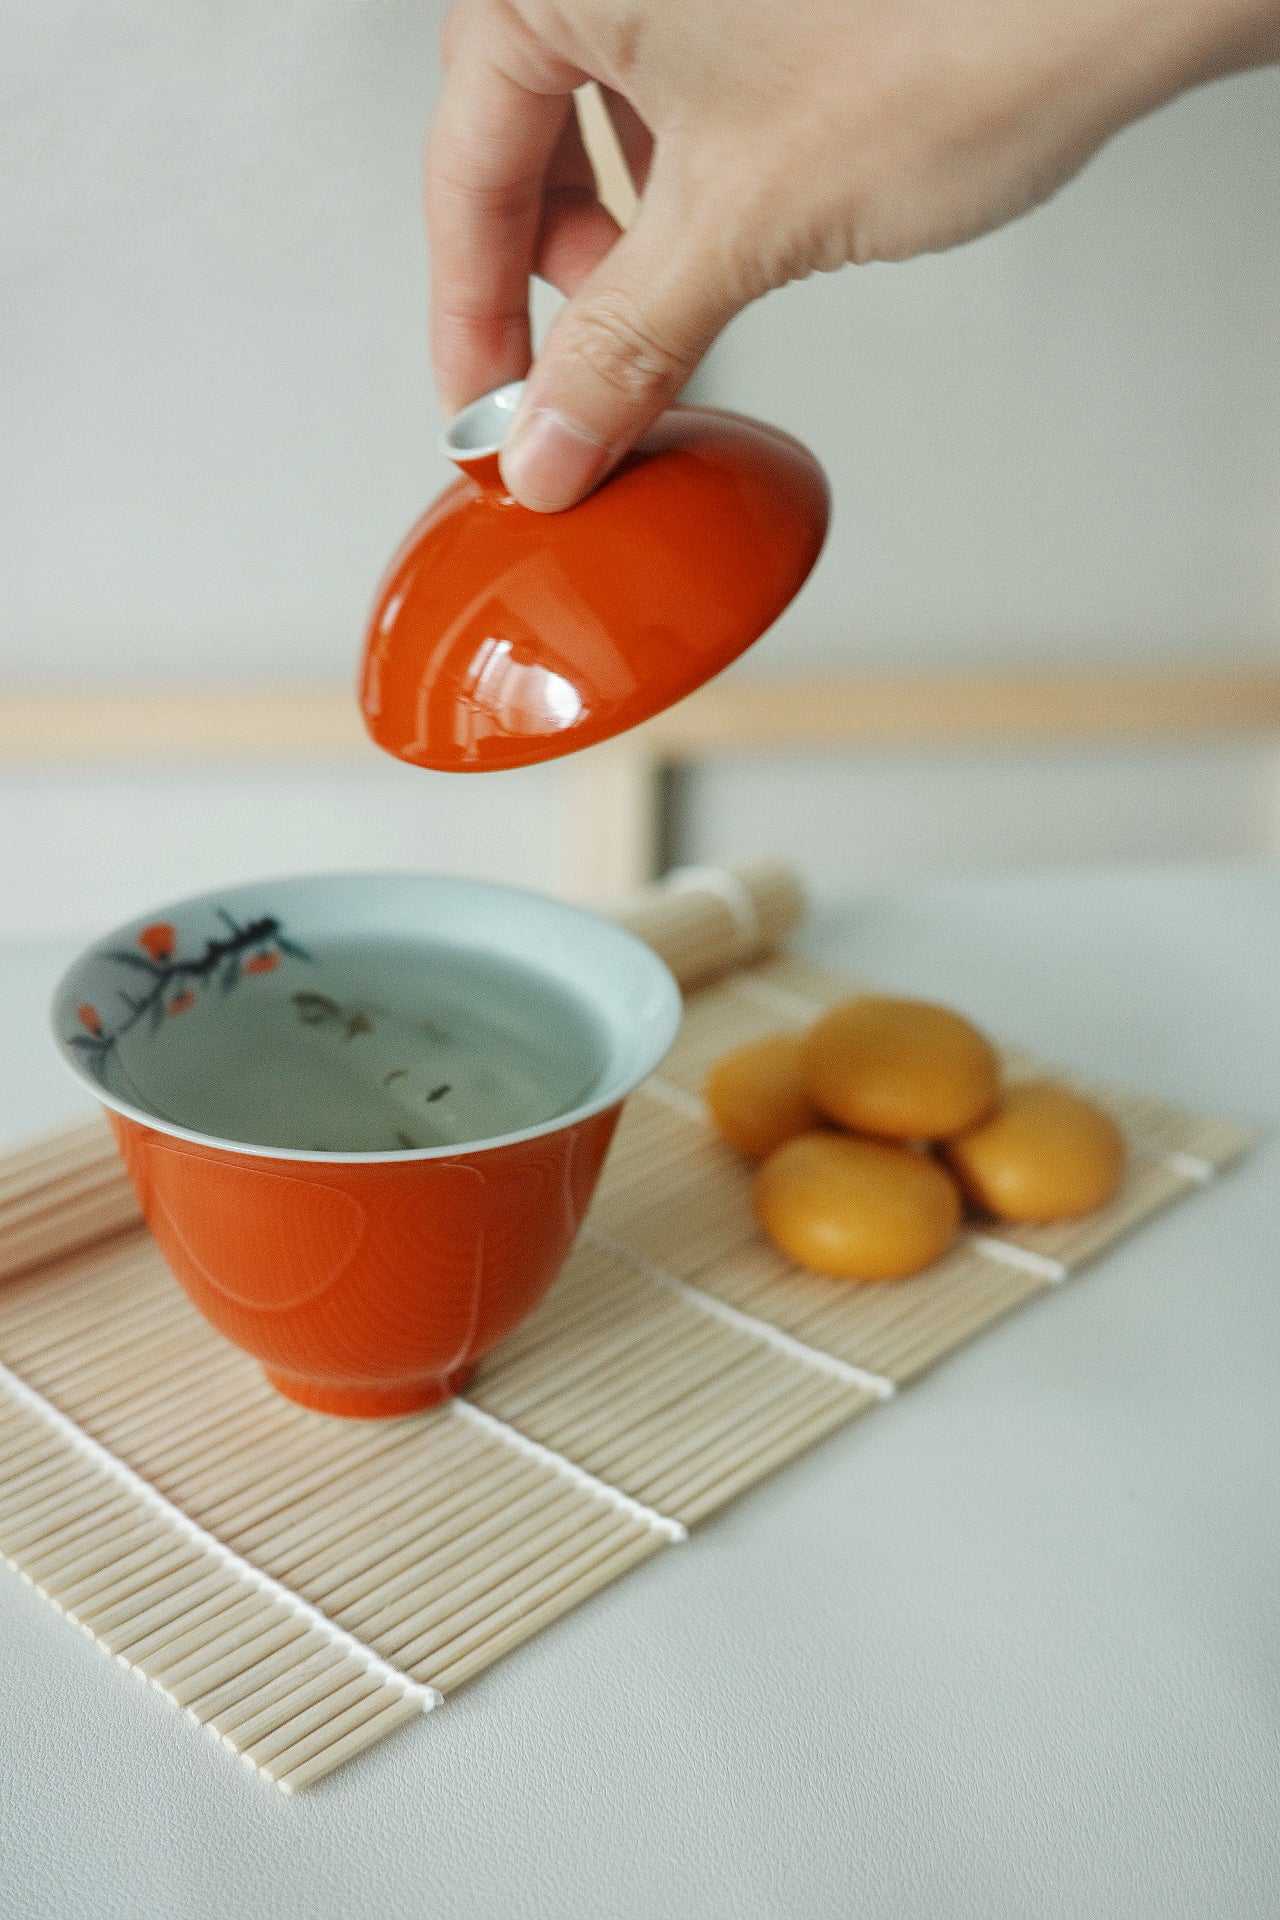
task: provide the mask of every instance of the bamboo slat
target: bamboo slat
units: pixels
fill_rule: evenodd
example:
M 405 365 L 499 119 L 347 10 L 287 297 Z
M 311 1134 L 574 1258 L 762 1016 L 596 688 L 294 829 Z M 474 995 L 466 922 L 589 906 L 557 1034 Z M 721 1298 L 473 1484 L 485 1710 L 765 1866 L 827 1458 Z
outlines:
M 287 1595 L 283 1605 L 268 1598 L 246 1567 L 244 1576 L 183 1535 L 127 1486 L 48 1422 L 42 1411 L 15 1397 L 10 1385 L 0 1380 L 0 1397 L 6 1418 L 0 1457 L 13 1458 L 16 1438 L 27 1437 L 44 1456 L 50 1480 L 78 1489 L 84 1500 L 74 1523 L 32 1542 L 32 1528 L 0 1520 L 0 1550 L 10 1565 L 116 1657 L 206 1724 L 200 1696 L 240 1679 L 252 1686 L 254 1672 L 269 1654 L 274 1684 L 290 1681 L 322 1641 L 358 1674 L 383 1715 L 395 1711 L 396 1721 L 421 1712 L 432 1696 L 358 1649 L 346 1654 L 324 1630 L 317 1632 Z M 314 1765 L 308 1779 L 326 1770 Z M 348 1743 L 340 1758 L 357 1750 Z
M 686 1294 L 664 1285 L 618 1256 L 589 1242 L 579 1247 L 555 1292 L 578 1304 L 567 1325 L 561 1300 L 555 1300 L 560 1326 L 549 1355 L 533 1316 L 522 1352 L 500 1351 L 483 1365 L 468 1398 L 642 1501 L 687 1524 L 713 1511 L 722 1468 L 717 1446 L 726 1443 L 735 1475 L 746 1471 L 769 1439 L 775 1402 L 780 1396 L 799 1410 L 814 1392 L 838 1406 L 841 1422 L 876 1403 L 873 1388 L 843 1381 L 833 1394 L 832 1377 L 703 1312 Z

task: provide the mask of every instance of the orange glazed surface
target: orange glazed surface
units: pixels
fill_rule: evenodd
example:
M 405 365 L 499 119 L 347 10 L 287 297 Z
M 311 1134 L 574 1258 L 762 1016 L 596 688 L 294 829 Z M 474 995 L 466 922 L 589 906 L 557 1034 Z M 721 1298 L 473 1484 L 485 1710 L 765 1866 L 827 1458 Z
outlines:
M 319 1412 L 366 1418 L 387 1417 L 433 1405 L 463 1387 L 477 1360 L 532 1310 L 556 1277 L 584 1216 L 620 1110 L 614 1107 L 539 1137 L 447 1158 L 370 1161 L 289 1160 L 211 1148 L 148 1128 L 110 1109 L 106 1112 L 149 1226 L 176 1278 L 197 1308 L 230 1341 L 260 1361 L 273 1387 Z
M 762 634 L 798 591 L 823 546 L 829 507 L 826 480 L 813 456 L 783 432 L 737 416 L 694 407 L 669 410 L 600 488 L 568 512 L 549 515 L 528 511 L 503 491 L 496 452 L 457 461 L 465 470 L 411 531 L 378 590 L 368 629 L 360 692 L 365 723 L 376 744 L 412 764 L 453 772 L 512 768 L 570 753 L 636 726 L 706 682 Z

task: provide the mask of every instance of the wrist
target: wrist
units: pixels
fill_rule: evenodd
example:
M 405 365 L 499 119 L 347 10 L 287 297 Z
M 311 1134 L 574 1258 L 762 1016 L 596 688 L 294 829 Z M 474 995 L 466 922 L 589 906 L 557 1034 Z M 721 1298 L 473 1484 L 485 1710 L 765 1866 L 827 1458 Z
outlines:
M 1185 14 L 1187 70 L 1182 85 L 1188 86 L 1280 61 L 1280 0 L 1187 0 Z

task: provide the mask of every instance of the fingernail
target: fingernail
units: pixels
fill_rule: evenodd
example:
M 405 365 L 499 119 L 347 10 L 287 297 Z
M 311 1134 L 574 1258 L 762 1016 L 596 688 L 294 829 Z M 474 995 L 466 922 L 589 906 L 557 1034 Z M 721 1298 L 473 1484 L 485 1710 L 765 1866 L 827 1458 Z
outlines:
M 538 409 L 516 424 L 501 453 L 500 464 L 504 482 L 521 503 L 537 511 L 556 512 L 575 504 L 600 477 L 606 465 L 607 449 L 551 408 Z

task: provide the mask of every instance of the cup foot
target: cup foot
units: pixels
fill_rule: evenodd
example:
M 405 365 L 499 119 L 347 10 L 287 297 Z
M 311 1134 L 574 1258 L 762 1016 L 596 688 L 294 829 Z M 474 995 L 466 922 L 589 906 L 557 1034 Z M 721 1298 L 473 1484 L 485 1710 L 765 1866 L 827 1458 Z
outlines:
M 285 1397 L 312 1410 L 352 1419 L 376 1419 L 402 1416 L 438 1405 L 465 1389 L 475 1370 L 475 1362 L 470 1360 L 447 1372 L 388 1388 L 307 1378 L 264 1367 L 263 1372 L 269 1384 Z

